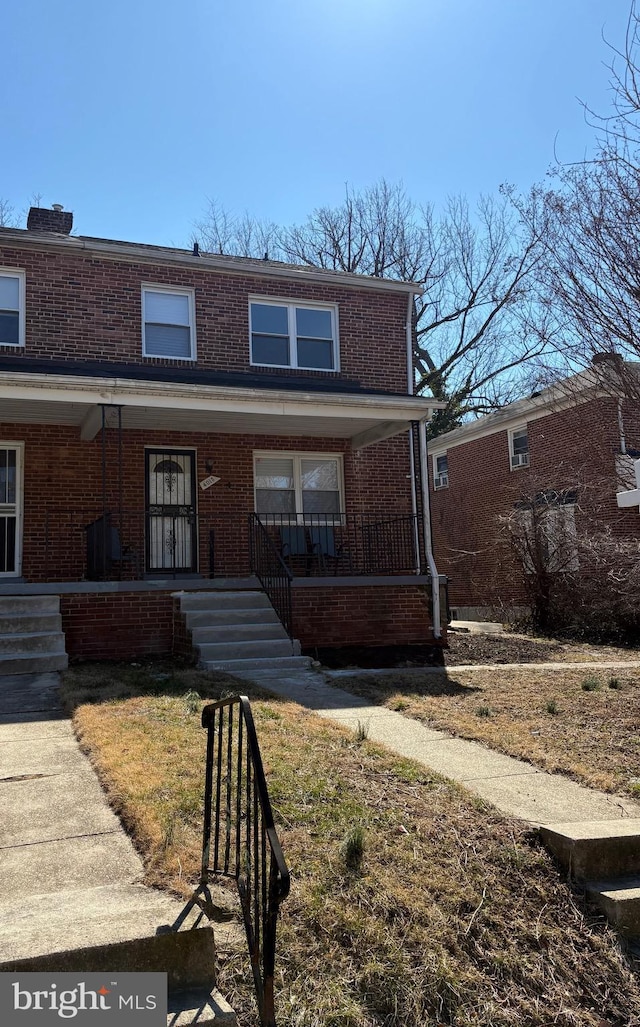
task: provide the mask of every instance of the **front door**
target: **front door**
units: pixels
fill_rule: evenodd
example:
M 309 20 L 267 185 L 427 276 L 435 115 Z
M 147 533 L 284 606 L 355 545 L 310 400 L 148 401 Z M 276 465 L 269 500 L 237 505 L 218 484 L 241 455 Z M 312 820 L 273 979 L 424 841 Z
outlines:
M 18 444 L 10 444 L 0 443 L 0 577 L 19 576 L 21 572 L 22 468 L 22 446 Z
M 197 571 L 197 541 L 195 477 L 195 452 L 182 450 L 154 450 L 146 450 L 146 497 L 147 519 L 146 568 L 148 572 L 187 573 Z

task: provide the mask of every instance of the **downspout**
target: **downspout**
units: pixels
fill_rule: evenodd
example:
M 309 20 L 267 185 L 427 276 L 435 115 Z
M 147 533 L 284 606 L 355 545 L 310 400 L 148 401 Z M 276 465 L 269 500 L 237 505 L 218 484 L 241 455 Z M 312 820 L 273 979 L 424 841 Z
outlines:
M 414 530 L 414 551 L 416 558 L 415 574 L 419 575 L 421 571 L 420 562 L 420 550 L 417 514 L 417 505 L 415 463 L 413 436 L 413 428 L 411 427 L 408 433 L 412 511 Z M 410 396 L 414 394 L 413 336 L 414 293 L 408 293 L 406 325 L 407 371 L 407 391 Z
M 420 453 L 422 494 L 423 522 L 423 527 L 426 557 L 431 577 L 433 625 L 433 636 L 438 639 L 442 638 L 440 623 L 441 618 L 440 607 L 440 598 L 439 577 L 434 558 L 432 548 L 428 466 L 428 454 L 425 418 L 419 422 Z
M 618 424 L 620 440 L 620 449 L 622 456 L 627 454 L 624 430 L 623 414 L 622 412 L 623 398 L 618 398 Z

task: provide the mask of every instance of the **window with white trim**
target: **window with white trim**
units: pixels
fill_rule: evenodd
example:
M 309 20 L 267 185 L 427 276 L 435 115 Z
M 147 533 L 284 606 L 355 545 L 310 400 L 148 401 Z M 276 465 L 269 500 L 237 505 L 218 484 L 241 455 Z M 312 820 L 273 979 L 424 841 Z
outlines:
M 529 456 L 528 433 L 527 426 L 510 430 L 509 435 L 510 465 L 511 470 L 529 466 Z
M 320 370 L 338 370 L 337 312 L 334 306 L 297 303 L 273 302 L 261 299 L 250 301 L 251 363 L 255 365 Z
M 434 482 L 434 488 L 437 489 L 447 487 L 449 482 L 448 479 L 448 458 L 446 453 L 438 456 L 434 455 L 433 460 Z
M 344 509 L 342 457 L 310 454 L 270 453 L 254 454 L 255 509 L 258 514 L 269 515 L 309 515 L 314 520 L 333 515 L 339 515 Z
M 142 295 L 143 345 L 143 356 L 187 360 L 195 360 L 195 308 L 193 291 L 184 289 L 166 289 L 158 287 L 143 287 Z
M 516 549 L 520 554 L 525 572 L 529 574 L 545 571 L 549 573 L 560 574 L 579 569 L 576 521 L 577 496 L 575 491 L 549 490 L 536 496 L 534 502 L 525 502 L 517 506 L 514 527 Z
M 25 272 L 11 269 L 0 269 L 0 346 L 24 346 L 25 342 Z

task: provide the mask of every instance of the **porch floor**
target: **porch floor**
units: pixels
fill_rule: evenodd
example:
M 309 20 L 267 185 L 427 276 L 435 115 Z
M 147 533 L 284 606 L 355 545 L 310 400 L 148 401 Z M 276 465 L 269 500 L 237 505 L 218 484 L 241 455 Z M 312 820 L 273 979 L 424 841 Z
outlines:
M 30 595 L 95 593 L 168 592 L 219 590 L 217 591 L 261 590 L 262 586 L 258 578 L 252 575 L 240 577 L 200 578 L 170 578 L 130 581 L 102 581 L 28 582 L 6 579 L 0 582 L 0 595 Z M 371 575 L 294 577 L 291 583 L 293 589 L 307 588 L 383 586 L 424 586 L 430 583 L 429 575 Z

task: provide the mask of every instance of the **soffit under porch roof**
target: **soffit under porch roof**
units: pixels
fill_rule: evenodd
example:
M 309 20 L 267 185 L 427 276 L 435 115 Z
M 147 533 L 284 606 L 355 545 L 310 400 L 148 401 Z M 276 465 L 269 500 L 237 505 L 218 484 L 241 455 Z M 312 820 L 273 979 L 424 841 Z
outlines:
M 442 404 L 426 397 L 304 392 L 216 387 L 178 383 L 150 382 L 117 378 L 89 378 L 0 372 L 0 435 L 3 424 L 24 423 L 74 426 L 83 440 L 95 439 L 102 427 L 102 409 L 105 405 L 109 425 L 114 423 L 114 408 L 122 408 L 122 429 L 318 437 L 350 439 L 353 447 L 359 449 L 407 430 L 412 421 L 430 417 Z

